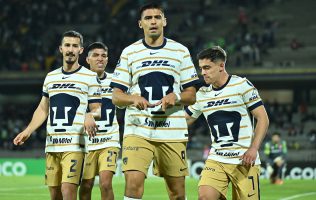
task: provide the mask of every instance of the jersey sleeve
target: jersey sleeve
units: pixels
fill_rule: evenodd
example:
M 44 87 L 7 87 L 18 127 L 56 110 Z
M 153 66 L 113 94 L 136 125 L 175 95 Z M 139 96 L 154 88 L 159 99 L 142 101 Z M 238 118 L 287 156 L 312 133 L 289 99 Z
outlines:
M 184 89 L 188 87 L 197 85 L 198 83 L 199 82 L 197 73 L 193 63 L 192 60 L 191 56 L 188 49 L 186 48 L 185 47 L 185 52 L 183 56 L 183 59 L 181 64 L 180 79 L 181 84 L 181 88 Z
M 130 88 L 131 84 L 131 77 L 130 69 L 128 66 L 128 58 L 127 54 L 126 49 L 124 49 L 117 64 L 116 68 L 113 74 L 111 84 L 110 82 L 110 87 L 114 88 L 118 88 L 124 91 L 125 92 Z
M 98 77 L 96 76 L 94 77 L 92 77 L 90 81 L 88 92 L 88 101 L 89 105 L 91 103 L 101 103 L 101 83 Z
M 49 98 L 48 90 L 47 86 L 48 80 L 47 81 L 48 77 L 49 76 L 46 76 L 44 82 L 42 89 L 42 96 L 44 96 L 48 98 Z
M 195 104 L 187 106 L 186 108 L 185 106 L 185 112 L 190 116 L 197 119 L 202 113 L 202 112 L 198 103 L 195 103 Z
M 243 100 L 249 111 L 251 111 L 260 106 L 264 104 L 263 103 L 259 95 L 258 91 L 249 80 L 245 79 L 245 81 L 242 85 L 241 87 L 242 89 L 242 96 Z

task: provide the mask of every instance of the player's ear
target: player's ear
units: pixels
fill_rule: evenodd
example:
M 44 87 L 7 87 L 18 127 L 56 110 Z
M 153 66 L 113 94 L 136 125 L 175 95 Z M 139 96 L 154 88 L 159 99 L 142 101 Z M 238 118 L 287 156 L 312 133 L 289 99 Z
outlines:
M 167 18 L 164 17 L 163 20 L 163 27 L 167 26 Z
M 84 49 L 85 48 L 81 47 L 80 48 L 79 54 L 82 54 Z
M 60 44 L 59 49 L 60 53 L 62 53 L 62 46 Z
M 86 61 L 90 66 L 90 60 L 88 56 L 86 57 Z
M 143 28 L 141 24 L 141 20 L 138 21 L 139 28 L 143 29 L 141 28 Z

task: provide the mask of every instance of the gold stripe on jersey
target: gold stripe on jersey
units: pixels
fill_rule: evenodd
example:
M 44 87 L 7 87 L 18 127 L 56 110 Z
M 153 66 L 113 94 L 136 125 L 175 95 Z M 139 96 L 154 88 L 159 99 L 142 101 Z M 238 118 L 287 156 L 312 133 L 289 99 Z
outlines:
M 47 136 L 79 136 L 84 134 L 82 133 L 72 133 L 64 132 L 62 133 L 48 133 Z
M 248 93 L 249 92 L 254 90 L 256 88 L 251 88 L 247 90 L 243 93 L 242 92 L 242 96 Z
M 129 116 L 142 117 L 146 117 L 155 119 L 159 118 L 157 119 L 162 118 L 185 118 L 185 116 L 172 116 L 162 115 L 156 116 L 152 115 L 140 114 L 132 114 Z
M 88 84 L 84 82 L 78 81 L 68 80 L 62 81 L 64 80 L 61 80 L 57 81 L 52 81 L 48 82 L 44 85 L 45 87 L 49 84 L 54 83 L 77 83 L 82 84 L 88 86 Z
M 236 150 L 245 149 L 249 149 L 246 147 L 229 147 L 227 148 L 218 148 L 215 150 Z
M 245 102 L 246 105 L 257 101 L 261 101 L 261 98 L 258 98 L 254 99 L 248 102 Z
M 124 72 L 129 73 L 129 71 L 125 69 L 119 67 L 117 68 L 116 69 L 116 70 Z
M 116 134 L 120 132 L 118 131 L 114 131 L 114 132 L 100 133 L 98 131 L 96 136 L 103 136 L 107 135 Z
M 128 60 L 128 58 L 126 57 L 121 56 L 120 59 Z
M 157 128 L 153 127 L 149 127 L 141 125 L 129 124 L 126 125 L 129 126 L 135 126 L 146 129 L 153 130 L 167 130 L 165 131 L 170 130 L 187 130 L 187 128 L 167 128 L 155 127 Z
M 221 106 L 214 108 L 203 109 L 202 112 L 206 112 L 212 110 L 219 110 L 227 108 L 231 108 L 243 106 L 245 104 L 239 104 L 235 105 L 231 105 L 225 106 Z
M 187 82 L 190 82 L 194 80 L 195 80 L 199 79 L 196 77 L 192 77 L 194 78 L 190 78 L 185 80 L 180 81 L 182 85 L 183 84 Z
M 112 79 L 113 82 L 120 83 L 128 87 L 129 87 L 129 83 L 115 79 Z
M 90 143 L 89 146 L 93 146 L 102 145 L 106 143 L 113 142 L 119 142 L 119 140 L 107 140 L 106 142 L 98 143 L 92 144 L 94 143 Z
M 102 87 L 99 85 L 89 85 L 89 87 Z
M 191 56 L 188 54 L 189 55 L 186 55 L 182 58 L 187 58 Z
M 84 144 L 76 143 L 71 143 L 69 144 L 47 144 L 46 147 L 57 146 L 79 146 L 83 145 L 84 147 Z
M 140 52 L 148 50 L 146 47 L 145 49 L 141 49 L 141 50 L 128 53 L 125 55 L 129 56 L 133 54 L 140 53 Z
M 186 142 L 189 140 L 187 139 L 172 139 L 168 140 L 170 139 L 166 140 L 160 139 L 155 139 L 143 137 L 135 134 L 126 134 L 123 139 L 124 141 L 124 138 L 129 137 L 136 137 L 151 141 L 156 142 L 167 142 L 165 143 L 172 142 Z
M 148 59 L 152 60 L 153 59 L 166 59 L 175 61 L 181 63 L 181 61 L 180 60 L 169 57 L 157 57 L 159 56 L 155 57 L 149 56 L 151 57 L 144 57 L 140 59 L 136 60 L 131 63 L 131 65 L 134 63 L 144 60 Z
M 230 94 L 232 95 L 227 95 L 215 98 L 211 97 L 206 99 L 195 101 L 199 103 L 200 102 L 210 101 L 222 99 L 229 97 L 238 96 L 241 94 Z
M 245 140 L 251 138 L 251 136 L 246 136 L 238 138 L 238 140 Z
M 80 123 L 74 122 L 73 125 L 82 125 L 83 127 L 84 123 Z
M 151 71 L 156 70 L 167 71 L 171 71 L 179 75 L 181 74 L 177 71 L 173 69 L 167 68 L 161 68 L 163 67 L 158 68 L 146 67 L 147 68 L 143 68 L 139 70 L 135 71 L 135 73 L 131 74 L 134 76 L 138 73 L 144 71 Z
M 76 112 L 76 115 L 80 115 L 83 116 L 84 114 L 85 113 Z
M 100 98 L 102 96 L 100 95 L 89 95 L 87 96 L 91 98 L 92 97 L 96 97 Z
M 181 71 L 183 71 L 194 68 L 194 66 L 189 66 L 187 67 L 180 70 Z
M 248 116 L 248 114 L 241 114 L 242 117 L 244 117 Z
M 80 105 L 87 105 L 87 103 L 81 102 L 80 101 Z
M 101 97 L 111 97 L 113 95 L 111 94 L 102 94 Z
M 76 72 L 77 75 L 88 76 L 92 77 L 96 77 L 96 75 L 94 74 L 88 74 L 84 73 Z
M 239 85 L 244 83 L 246 80 L 244 80 L 238 83 L 233 84 L 229 84 L 226 86 L 224 87 L 231 87 Z
M 244 126 L 240 126 L 240 128 L 247 128 L 249 126 L 245 125 Z
M 78 92 L 80 91 L 72 90 L 60 90 L 56 89 L 54 90 L 50 90 L 48 91 L 49 95 L 51 93 L 66 93 L 70 92 L 71 94 L 71 92 L 75 93 L 84 94 L 88 94 L 88 92 L 82 91 Z
M 185 53 L 185 51 L 180 49 L 176 49 L 164 48 L 160 49 L 162 50 L 166 50 L 170 51 L 179 52 Z

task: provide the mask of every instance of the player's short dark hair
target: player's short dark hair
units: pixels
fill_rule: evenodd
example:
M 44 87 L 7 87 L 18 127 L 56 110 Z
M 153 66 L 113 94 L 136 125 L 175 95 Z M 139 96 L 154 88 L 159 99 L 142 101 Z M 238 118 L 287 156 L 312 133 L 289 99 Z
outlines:
M 278 136 L 280 137 L 282 135 L 278 132 L 273 132 L 272 135 L 273 136 L 277 135 Z
M 106 51 L 107 52 L 108 52 L 108 48 L 104 43 L 100 42 L 93 42 L 95 43 L 91 43 L 86 49 L 88 51 L 85 51 L 89 54 L 90 51 L 96 49 L 102 49 Z
M 223 49 L 219 46 L 215 46 L 210 48 L 205 49 L 198 53 L 197 58 L 199 60 L 205 59 L 209 59 L 210 61 L 215 62 L 220 60 L 221 61 L 226 62 L 227 58 L 227 55 L 224 49 Z
M 61 43 L 63 42 L 64 37 L 75 37 L 80 39 L 80 46 L 83 46 L 83 38 L 82 34 L 79 33 L 79 32 L 72 30 L 68 31 L 67 31 L 63 33 Z
M 139 12 L 139 19 L 141 19 L 143 12 L 148 9 L 156 9 L 160 10 L 164 15 L 164 10 L 162 6 L 161 5 L 157 3 L 152 2 L 150 3 L 144 4 L 144 5 L 140 7 Z

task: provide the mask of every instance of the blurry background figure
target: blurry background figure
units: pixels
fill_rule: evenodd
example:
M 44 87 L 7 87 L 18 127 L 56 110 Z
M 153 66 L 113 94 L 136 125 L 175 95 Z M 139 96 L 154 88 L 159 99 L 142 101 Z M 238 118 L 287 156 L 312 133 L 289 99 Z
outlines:
M 272 134 L 271 141 L 270 141 L 266 143 L 264 148 L 264 152 L 267 157 L 267 170 L 272 184 L 279 184 L 277 185 L 283 184 L 283 176 L 285 172 L 286 160 L 287 148 L 286 141 L 282 140 L 279 133 L 277 132 L 276 132 Z

